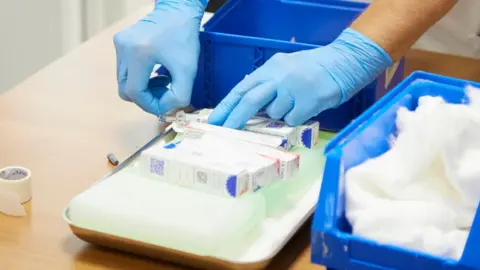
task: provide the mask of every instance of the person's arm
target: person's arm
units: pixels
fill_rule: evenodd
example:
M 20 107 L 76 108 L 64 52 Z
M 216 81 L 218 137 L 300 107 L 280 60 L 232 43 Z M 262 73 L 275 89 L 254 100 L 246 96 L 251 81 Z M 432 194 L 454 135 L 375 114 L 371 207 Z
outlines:
M 326 46 L 288 54 L 277 54 L 235 86 L 232 90 L 213 111 L 209 118 L 209 123 L 234 128 L 240 128 L 265 105 L 268 116 L 274 119 L 283 119 L 288 125 L 296 126 L 317 115 L 327 109 L 334 108 L 347 101 L 381 74 L 386 69 L 403 56 L 419 37 L 441 18 L 456 4 L 458 0 L 374 0 L 372 4 L 346 29 L 332 42 Z
M 362 15 L 361 15 L 352 23 L 351 28 L 361 33 L 376 43 L 386 51 L 395 62 L 405 55 L 408 50 L 421 36 L 426 31 L 451 10 L 458 0 L 374 0 Z
M 192 90 L 197 72 L 197 64 L 200 51 L 199 31 L 203 15 L 207 4 L 207 0 L 157 0 L 151 12 L 134 24 L 114 36 L 114 42 L 117 59 L 117 79 L 119 96 L 126 101 L 133 102 L 145 111 L 156 116 L 166 113 L 174 109 L 185 107 L 190 104 Z M 151 73 L 157 64 L 162 65 L 162 76 L 151 77 Z M 166 87 L 170 83 L 170 87 Z

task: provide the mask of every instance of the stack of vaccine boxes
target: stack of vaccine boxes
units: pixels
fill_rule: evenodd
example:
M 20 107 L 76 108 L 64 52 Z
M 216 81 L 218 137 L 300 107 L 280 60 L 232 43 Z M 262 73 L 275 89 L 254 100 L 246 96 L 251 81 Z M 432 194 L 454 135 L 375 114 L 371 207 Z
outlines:
M 166 145 L 162 147 L 155 146 L 143 151 L 141 157 L 140 168 L 143 174 L 157 180 L 222 196 L 236 197 L 249 192 L 254 192 L 277 181 L 282 181 L 294 178 L 299 171 L 300 161 L 299 155 L 287 151 L 297 144 L 309 148 L 315 146 L 318 136 L 319 122 L 310 122 L 303 126 L 297 127 L 290 127 L 279 121 L 274 121 L 267 118 L 259 117 L 252 120 L 243 131 L 225 128 L 195 121 L 183 125 L 183 139 Z
M 282 121 L 272 120 L 263 115 L 257 115 L 247 122 L 244 130 L 256 133 L 269 135 L 283 139 L 282 140 L 281 148 L 288 150 L 295 146 L 300 146 L 308 148 L 314 147 L 318 143 L 319 121 L 309 121 L 303 125 L 296 127 L 291 127 Z M 189 118 L 191 123 L 208 123 L 208 117 L 212 111 L 212 109 L 204 109 L 195 112 L 183 121 L 188 122 Z M 213 129 L 213 127 L 203 127 L 209 130 Z M 275 144 L 274 139 L 270 138 L 268 139 Z M 239 136 L 249 136 L 240 133 Z M 181 130 L 183 133 L 183 125 Z M 254 141 L 255 144 L 258 141 Z

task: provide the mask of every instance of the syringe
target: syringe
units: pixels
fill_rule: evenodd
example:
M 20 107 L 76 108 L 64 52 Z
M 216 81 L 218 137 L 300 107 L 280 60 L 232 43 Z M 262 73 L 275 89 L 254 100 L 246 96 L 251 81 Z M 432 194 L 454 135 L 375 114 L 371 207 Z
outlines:
M 183 111 L 179 111 L 174 115 L 162 114 L 158 116 L 159 121 L 163 123 L 175 123 L 178 125 L 182 126 L 191 122 L 208 123 L 208 118 L 211 111 L 210 109 L 206 109 L 195 113 L 186 113 Z M 248 120 L 246 124 L 250 124 L 252 125 L 260 123 L 268 120 L 265 114 L 259 113 L 258 116 L 255 116 Z
M 183 125 L 192 122 L 196 122 L 207 123 L 208 121 L 208 115 L 196 114 L 192 114 L 188 113 L 188 114 L 182 111 L 179 111 L 174 115 L 161 114 L 158 118 L 160 122 L 167 123 L 171 123 L 175 122 L 177 124 Z

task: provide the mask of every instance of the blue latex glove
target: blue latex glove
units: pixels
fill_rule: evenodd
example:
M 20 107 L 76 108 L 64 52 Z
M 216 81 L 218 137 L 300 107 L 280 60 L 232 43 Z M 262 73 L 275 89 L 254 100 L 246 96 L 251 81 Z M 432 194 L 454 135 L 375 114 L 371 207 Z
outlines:
M 346 29 L 336 40 L 327 46 L 315 49 L 286 54 L 280 53 L 275 55 L 263 65 L 235 86 L 232 90 L 213 111 L 209 118 L 209 123 L 232 128 L 240 128 L 261 109 L 266 107 L 266 113 L 273 119 L 283 119 L 289 125 L 294 126 L 299 125 L 327 109 L 336 107 L 349 99 L 361 89 L 369 84 L 393 62 L 385 51 L 373 42 L 355 30 Z
M 198 58 L 200 49 L 199 40 L 199 30 L 207 0 L 161 0 L 156 2 L 154 10 L 145 17 L 129 28 L 115 35 L 114 41 L 117 57 L 117 74 L 119 94 L 122 99 L 134 102 L 145 111 L 155 115 L 165 113 L 173 109 L 190 105 L 191 93 L 197 70 Z M 172 78 L 171 88 L 167 89 L 164 85 L 150 81 L 150 76 L 156 64 L 160 64 L 168 70 Z

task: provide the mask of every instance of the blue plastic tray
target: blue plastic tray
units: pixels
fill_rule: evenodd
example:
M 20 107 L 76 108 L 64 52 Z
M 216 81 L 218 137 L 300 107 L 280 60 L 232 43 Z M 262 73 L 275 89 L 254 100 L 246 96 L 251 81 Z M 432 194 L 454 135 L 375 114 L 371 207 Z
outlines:
M 200 33 L 201 51 L 197 76 L 192 96 L 192 105 L 197 108 L 214 107 L 221 101 L 236 84 L 275 54 L 279 52 L 293 52 L 301 50 L 310 49 L 329 44 L 366 8 L 368 4 L 345 1 L 319 0 L 290 1 L 277 0 L 230 0 L 222 8 L 218 10 L 210 21 L 204 25 L 204 31 Z M 403 60 L 379 77 L 354 97 L 340 107 L 323 112 L 316 119 L 320 121 L 322 129 L 337 131 L 343 128 L 391 88 L 403 79 Z M 292 37 L 296 39 L 295 43 L 289 42 Z
M 413 110 L 418 104 L 418 98 L 426 95 L 443 97 L 447 102 L 454 103 L 468 102 L 468 98 L 465 94 L 464 89 L 465 85 L 469 84 L 480 87 L 479 83 L 465 81 L 422 72 L 416 72 L 411 75 L 360 116 L 337 135 L 327 146 L 325 152 L 327 158 L 322 187 L 312 227 L 312 262 L 323 265 L 331 269 L 480 269 L 480 209 L 477 213 L 462 257 L 460 261 L 448 260 L 423 253 L 388 245 L 384 245 L 352 235 L 350 226 L 344 214 L 343 174 L 346 170 L 361 163 L 369 158 L 376 157 L 389 149 L 388 137 L 396 131 L 395 121 L 397 110 L 401 105 Z

